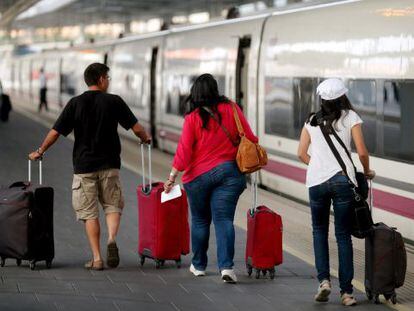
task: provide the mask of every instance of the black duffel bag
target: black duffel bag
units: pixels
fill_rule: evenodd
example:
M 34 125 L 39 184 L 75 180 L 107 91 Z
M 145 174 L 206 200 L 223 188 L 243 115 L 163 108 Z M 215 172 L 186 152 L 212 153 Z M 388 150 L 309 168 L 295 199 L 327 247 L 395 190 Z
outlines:
M 370 206 L 367 201 L 369 189 L 368 181 L 363 173 L 357 171 L 350 154 L 347 148 L 331 125 L 330 129 L 321 123 L 319 125 L 324 136 L 331 150 L 341 167 L 347 177 L 353 191 L 353 200 L 352 204 L 353 208 L 352 231 L 353 236 L 361 239 L 367 237 L 373 229 L 373 223 Z M 333 134 L 348 156 L 353 166 L 358 186 L 353 183 L 348 174 L 346 166 L 330 137 L 329 134 Z

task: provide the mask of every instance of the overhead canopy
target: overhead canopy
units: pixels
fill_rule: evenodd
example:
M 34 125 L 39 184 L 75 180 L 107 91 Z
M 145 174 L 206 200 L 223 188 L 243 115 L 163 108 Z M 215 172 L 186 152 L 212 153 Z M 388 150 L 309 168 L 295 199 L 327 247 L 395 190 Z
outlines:
M 6 28 L 14 21 L 17 16 L 31 7 L 36 4 L 40 0 L 1 0 L 0 3 L 0 11 L 1 15 L 0 22 L 0 27 L 5 28 Z
M 208 12 L 213 16 L 219 16 L 222 10 L 237 5 L 254 2 L 254 0 L 213 0 L 209 1 L 203 0 L 138 0 L 77 0 L 68 2 L 68 4 L 53 11 L 14 21 L 13 26 L 18 28 L 33 27 L 48 27 L 98 23 L 126 23 L 132 20 L 148 19 L 154 17 L 169 18 L 179 15 L 186 15 L 198 12 Z M 272 1 L 263 1 L 269 4 L 274 3 Z M 36 2 L 38 1 L 18 1 L 20 2 Z M 16 1 L 0 1 L 12 3 Z

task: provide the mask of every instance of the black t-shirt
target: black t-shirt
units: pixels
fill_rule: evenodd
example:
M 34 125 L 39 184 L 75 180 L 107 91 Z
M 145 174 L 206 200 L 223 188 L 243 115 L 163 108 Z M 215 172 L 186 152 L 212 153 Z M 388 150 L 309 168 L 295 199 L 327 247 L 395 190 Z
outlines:
M 78 174 L 94 172 L 105 169 L 114 168 L 120 168 L 121 163 L 120 158 L 121 146 L 117 129 L 118 123 L 127 130 L 134 126 L 138 120 L 124 101 L 119 96 L 98 91 L 87 91 L 82 94 L 71 99 L 64 109 L 53 127 L 60 134 L 66 136 L 74 130 L 75 141 L 74 145 L 73 156 L 74 173 Z

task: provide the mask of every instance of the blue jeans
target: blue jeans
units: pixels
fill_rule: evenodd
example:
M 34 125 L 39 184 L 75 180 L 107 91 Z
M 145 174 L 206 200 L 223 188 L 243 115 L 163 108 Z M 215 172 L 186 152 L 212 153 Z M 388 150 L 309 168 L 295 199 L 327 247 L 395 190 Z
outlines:
M 353 291 L 352 280 L 354 275 L 353 260 L 353 249 L 351 236 L 352 202 L 353 196 L 351 187 L 346 176 L 338 174 L 322 184 L 309 188 L 310 203 L 312 218 L 315 261 L 319 281 L 330 278 L 328 238 L 330 210 L 331 202 L 333 202 L 334 217 L 335 225 L 335 234 L 338 247 L 339 259 L 339 280 L 341 293 L 347 293 L 351 294 Z
M 218 266 L 220 270 L 233 268 L 235 236 L 233 221 L 236 207 L 239 197 L 246 187 L 246 181 L 245 177 L 238 169 L 236 162 L 232 161 L 222 163 L 209 171 L 199 176 L 192 181 L 184 185 L 189 201 L 192 218 L 191 229 L 192 250 L 193 254 L 192 263 L 197 270 L 205 270 L 208 262 L 207 253 L 209 242 L 210 226 L 212 219 L 215 227 L 217 247 Z

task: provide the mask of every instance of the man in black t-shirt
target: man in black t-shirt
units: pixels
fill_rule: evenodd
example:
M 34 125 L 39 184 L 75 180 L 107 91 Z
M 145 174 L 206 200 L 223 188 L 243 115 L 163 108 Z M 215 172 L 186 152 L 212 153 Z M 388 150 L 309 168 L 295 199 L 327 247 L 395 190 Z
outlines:
M 124 204 L 119 176 L 121 147 L 117 129 L 118 123 L 127 130 L 131 129 L 144 143 L 150 143 L 151 139 L 121 97 L 107 93 L 110 79 L 108 75 L 109 69 L 105 64 L 95 63 L 88 66 L 84 73 L 84 78 L 89 90 L 71 99 L 65 107 L 52 129 L 48 134 L 40 147 L 29 155 L 30 160 L 36 160 L 42 157 L 46 150 L 56 142 L 60 135 L 66 136 L 74 131 L 75 139 L 73 153 L 74 176 L 72 187 L 72 196 L 73 206 L 78 220 L 84 221 L 87 234 L 94 258 L 85 264 L 85 268 L 95 270 L 103 270 L 103 263 L 100 250 L 100 231 L 98 201 L 102 206 L 105 213 L 108 230 L 107 263 L 108 267 L 117 267 L 119 263 L 119 255 L 117 245 L 115 241 L 120 222 L 120 218 Z

